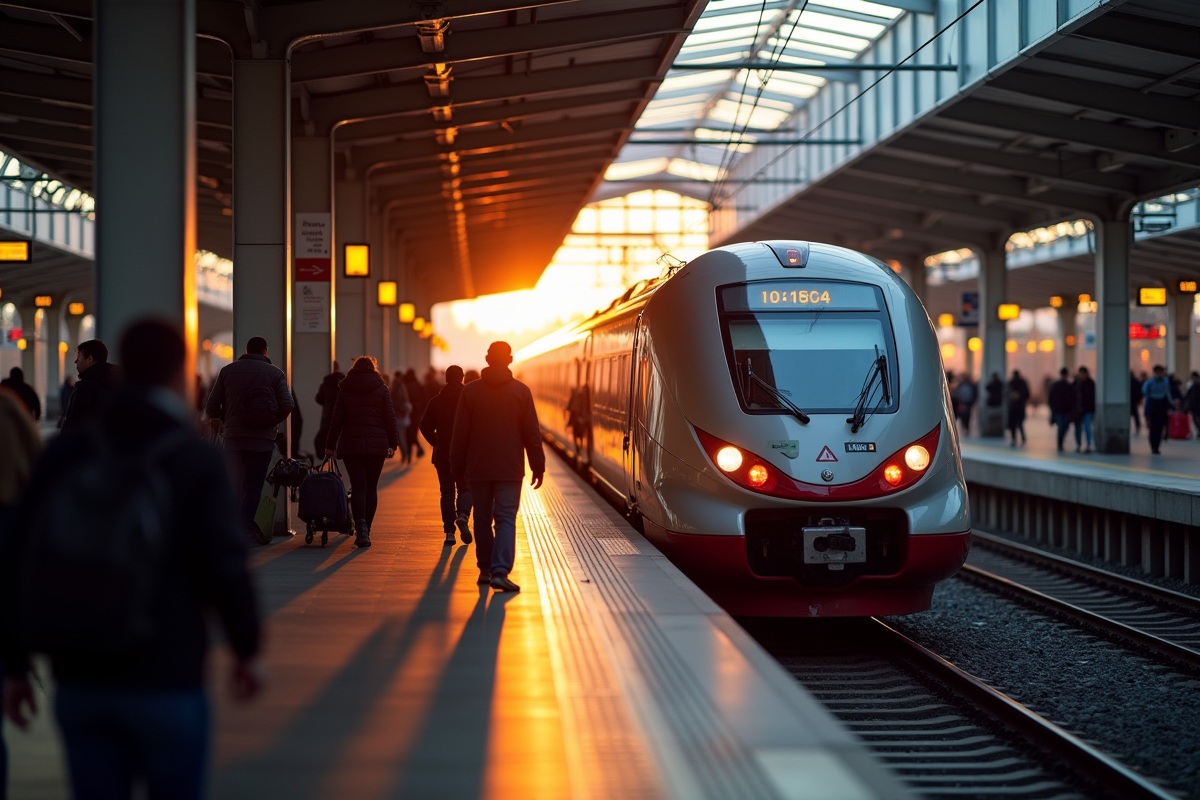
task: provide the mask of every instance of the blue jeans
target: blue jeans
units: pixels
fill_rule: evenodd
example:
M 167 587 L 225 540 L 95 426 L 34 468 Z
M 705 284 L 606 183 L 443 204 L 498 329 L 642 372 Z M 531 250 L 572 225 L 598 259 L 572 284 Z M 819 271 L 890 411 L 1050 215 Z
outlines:
M 207 697 L 202 689 L 172 690 L 145 690 L 63 684 L 58 687 L 55 709 L 64 744 L 75 800 L 129 800 L 136 778 L 145 783 L 147 800 L 200 800 L 208 751 L 210 723 Z
M 1053 421 L 1057 428 L 1057 448 L 1060 452 L 1063 448 L 1063 444 L 1071 421 L 1071 415 L 1064 413 L 1053 413 Z M 1075 431 L 1078 437 L 1078 426 Z
M 1075 440 L 1078 448 L 1081 446 L 1083 437 L 1082 434 L 1086 433 L 1087 448 L 1091 449 L 1093 441 L 1093 433 L 1092 429 L 1094 416 L 1094 412 L 1086 412 L 1081 414 L 1075 426 Z
M 451 469 L 448 465 L 435 465 L 439 481 L 440 495 L 440 509 L 444 532 L 448 534 L 456 533 L 456 519 L 469 519 L 472 507 L 472 496 L 468 485 L 455 481 Z
M 226 456 L 236 496 L 241 498 L 240 510 L 242 519 L 249 524 L 253 524 L 262 493 L 265 480 L 268 473 L 273 451 L 226 450 Z
M 477 560 L 478 569 L 489 570 L 494 574 L 508 574 L 512 570 L 515 557 L 515 521 L 518 510 L 521 490 L 521 481 L 471 481 L 470 488 L 473 505 Z

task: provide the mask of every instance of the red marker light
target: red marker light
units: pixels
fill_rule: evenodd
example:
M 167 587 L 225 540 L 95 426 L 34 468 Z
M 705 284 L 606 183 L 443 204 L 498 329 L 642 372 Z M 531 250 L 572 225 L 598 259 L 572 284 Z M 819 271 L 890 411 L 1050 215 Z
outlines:
M 800 265 L 800 254 L 799 250 L 793 249 L 786 249 L 786 258 L 788 265 Z
M 895 486 L 900 483 L 903 476 L 903 472 L 899 466 L 895 464 L 890 464 L 885 467 L 883 475 L 888 484 Z
M 750 484 L 755 487 L 761 487 L 768 482 L 769 474 L 767 467 L 761 464 L 755 464 L 748 469 L 747 477 Z

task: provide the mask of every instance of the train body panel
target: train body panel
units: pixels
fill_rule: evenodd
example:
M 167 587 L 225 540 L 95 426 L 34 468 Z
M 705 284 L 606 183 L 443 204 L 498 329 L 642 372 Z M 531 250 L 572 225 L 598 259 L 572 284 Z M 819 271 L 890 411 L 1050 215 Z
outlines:
M 637 287 L 610 309 L 569 331 L 560 332 L 519 353 L 518 373 L 534 390 L 545 433 L 643 524 L 649 538 L 732 613 L 800 615 L 907 613 L 927 608 L 934 583 L 954 573 L 965 559 L 971 519 L 936 333 L 919 301 L 905 283 L 879 262 L 849 250 L 814 243 L 741 243 L 707 252 L 652 288 Z M 720 463 L 732 451 L 738 464 Z

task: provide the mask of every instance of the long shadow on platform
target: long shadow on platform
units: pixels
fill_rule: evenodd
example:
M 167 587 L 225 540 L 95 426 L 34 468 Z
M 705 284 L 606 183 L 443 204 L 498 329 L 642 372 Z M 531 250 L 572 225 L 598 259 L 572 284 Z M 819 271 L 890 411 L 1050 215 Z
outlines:
M 291 550 L 276 557 L 255 569 L 255 579 L 259 585 L 260 595 L 264 597 L 263 614 L 268 617 L 285 607 L 295 599 L 324 581 L 328 580 L 354 559 L 363 556 L 368 551 L 351 546 L 348 550 L 340 553 L 336 550 L 315 545 L 294 545 Z M 305 559 L 312 567 L 306 570 L 296 570 L 296 559 Z M 331 540 L 336 546 L 341 544 L 342 534 L 330 533 Z M 337 559 L 333 564 L 324 565 L 334 553 Z
M 382 622 L 337 673 L 329 678 L 319 694 L 295 716 L 270 747 L 246 759 L 232 763 L 215 776 L 213 797 L 284 797 L 294 800 L 321 798 L 326 780 L 331 779 L 341 766 L 338 761 L 358 735 L 395 679 L 397 670 L 410 658 L 426 624 L 445 625 L 449 618 L 449 608 L 458 571 L 469 547 L 443 549 L 417 605 L 407 618 Z M 397 726 L 404 726 L 405 719 L 397 719 Z M 323 580 L 328 570 L 318 575 Z

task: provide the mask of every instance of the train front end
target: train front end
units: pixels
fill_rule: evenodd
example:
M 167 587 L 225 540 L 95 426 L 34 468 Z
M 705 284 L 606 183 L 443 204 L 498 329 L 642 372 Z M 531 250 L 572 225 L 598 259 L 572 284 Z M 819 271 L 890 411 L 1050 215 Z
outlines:
M 959 570 L 969 549 L 970 519 L 955 430 L 936 337 L 924 309 L 906 284 L 879 262 L 844 248 L 798 242 L 742 243 L 709 252 L 687 265 L 654 295 L 642 316 L 642 374 L 635 408 L 633 490 L 647 536 L 730 613 L 755 616 L 852 616 L 911 613 L 928 609 L 935 584 Z

